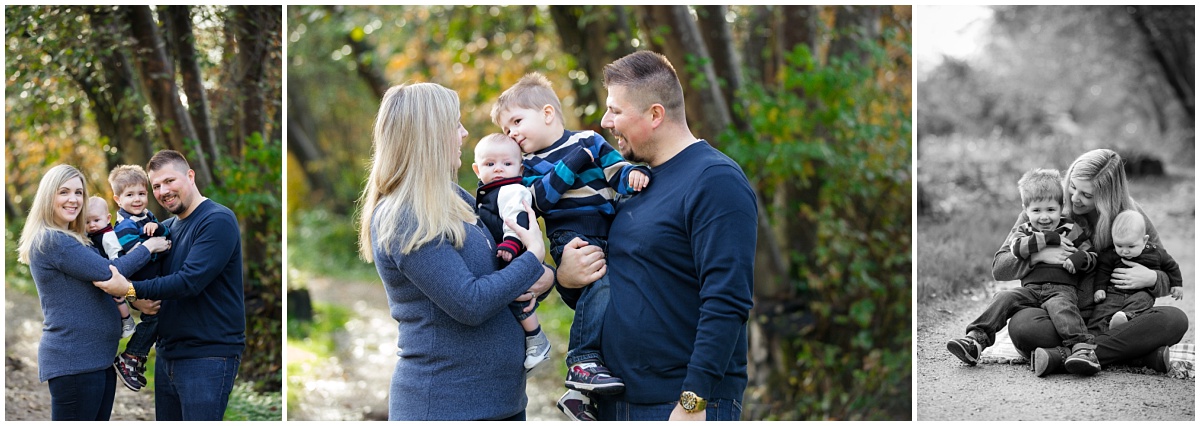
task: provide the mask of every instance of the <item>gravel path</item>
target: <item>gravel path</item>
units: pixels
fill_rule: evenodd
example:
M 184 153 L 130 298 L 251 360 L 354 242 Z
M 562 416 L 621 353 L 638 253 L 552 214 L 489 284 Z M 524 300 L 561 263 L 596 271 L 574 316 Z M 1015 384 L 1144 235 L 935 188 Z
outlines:
M 985 308 L 984 297 L 980 300 L 965 300 L 920 305 L 918 312 L 918 331 L 916 399 L 918 420 L 1195 420 L 1195 381 L 1145 374 L 1123 367 L 1103 371 L 1095 376 L 1054 375 L 1039 379 L 1029 369 L 1029 365 L 983 364 L 973 367 L 964 364 L 945 349 L 945 341 L 961 336 L 966 325 Z M 1190 332 L 1185 342 L 1194 342 L 1194 332 Z
M 313 301 L 342 305 L 357 313 L 345 326 L 345 331 L 334 336 L 338 348 L 335 358 L 322 363 L 310 363 L 321 367 L 299 371 L 288 368 L 288 399 L 294 403 L 287 413 L 287 420 L 328 420 L 339 421 L 386 420 L 388 390 L 396 359 L 396 324 L 390 316 L 384 287 L 377 283 L 356 283 L 334 282 L 324 277 L 307 281 Z M 549 334 L 552 344 L 552 357 L 535 370 L 528 380 L 526 392 L 528 396 L 527 420 L 568 420 L 554 405 L 565 389 L 562 385 L 566 343 Z M 287 357 L 290 366 L 301 360 L 313 360 L 313 354 L 289 346 Z
M 6 284 L 5 289 L 5 349 L 6 353 L 5 372 L 5 421 L 34 420 L 50 420 L 50 396 L 48 385 L 38 380 L 37 349 L 41 334 L 43 317 L 37 297 L 12 290 Z M 151 392 L 132 392 L 118 383 L 111 420 L 117 421 L 138 420 L 154 420 L 153 396 Z

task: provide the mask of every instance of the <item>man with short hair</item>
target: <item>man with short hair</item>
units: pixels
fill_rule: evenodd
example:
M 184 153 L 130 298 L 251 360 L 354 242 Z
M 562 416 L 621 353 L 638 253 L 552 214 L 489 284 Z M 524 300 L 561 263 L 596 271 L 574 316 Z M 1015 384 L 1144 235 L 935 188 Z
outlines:
M 580 289 L 607 273 L 611 283 L 611 303 L 602 328 L 602 350 L 612 372 L 626 381 L 626 393 L 613 396 L 594 395 L 600 420 L 740 420 L 742 396 L 747 384 L 747 320 L 752 303 L 753 272 L 757 216 L 755 196 L 743 171 L 734 161 L 692 134 L 686 121 L 682 87 L 670 62 L 660 54 L 641 50 L 604 67 L 604 84 L 608 88 L 607 109 L 601 124 L 617 138 L 618 149 L 627 160 L 649 164 L 655 184 L 624 201 L 618 208 L 609 235 L 609 259 L 615 267 L 608 271 L 601 250 L 576 239 L 565 248 L 557 275 L 563 300 L 573 306 Z
M 130 282 L 114 270 L 113 279 L 94 283 L 111 295 L 160 300 L 158 354 L 155 370 L 155 398 L 156 420 L 222 420 L 245 347 L 245 313 L 242 280 L 242 259 L 238 221 L 231 210 L 201 195 L 195 183 L 195 173 L 181 153 L 164 149 L 153 156 L 147 166 L 152 192 L 158 203 L 175 216 L 162 222 L 170 231 L 173 246 L 164 259 L 162 276 L 144 281 Z

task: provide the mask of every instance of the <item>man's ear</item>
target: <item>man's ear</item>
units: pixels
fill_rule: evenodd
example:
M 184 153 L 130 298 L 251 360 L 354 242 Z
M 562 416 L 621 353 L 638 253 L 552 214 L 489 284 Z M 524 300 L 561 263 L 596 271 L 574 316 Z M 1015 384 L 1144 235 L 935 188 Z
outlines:
M 665 119 L 665 109 L 660 103 L 656 103 L 651 105 L 649 110 L 651 121 L 651 127 L 656 128 L 662 124 Z

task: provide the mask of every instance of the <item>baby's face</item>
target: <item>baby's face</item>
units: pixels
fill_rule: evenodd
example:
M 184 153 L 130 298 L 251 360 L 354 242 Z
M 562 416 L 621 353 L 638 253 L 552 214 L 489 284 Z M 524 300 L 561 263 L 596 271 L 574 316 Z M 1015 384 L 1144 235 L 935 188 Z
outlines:
M 127 187 L 119 194 L 115 197 L 118 205 L 129 214 L 136 215 L 140 215 L 145 212 L 148 198 L 148 192 L 144 185 L 135 184 Z
M 1037 200 L 1028 203 L 1025 207 L 1024 211 L 1034 229 L 1040 232 L 1052 232 L 1058 227 L 1061 217 L 1061 204 L 1053 200 Z
M 103 229 L 110 224 L 111 216 L 107 209 L 107 206 L 97 203 L 90 203 L 89 202 L 85 219 L 85 225 L 87 233 L 94 233 Z
M 515 143 L 510 146 L 505 146 L 493 143 L 481 150 L 478 150 L 473 168 L 480 180 L 485 184 L 501 179 L 521 176 L 522 170 L 521 158 Z
M 1140 235 L 1130 232 L 1129 235 L 1119 235 L 1114 232 L 1113 239 L 1114 249 L 1121 258 L 1128 259 L 1132 259 L 1140 255 L 1144 249 L 1149 235 Z

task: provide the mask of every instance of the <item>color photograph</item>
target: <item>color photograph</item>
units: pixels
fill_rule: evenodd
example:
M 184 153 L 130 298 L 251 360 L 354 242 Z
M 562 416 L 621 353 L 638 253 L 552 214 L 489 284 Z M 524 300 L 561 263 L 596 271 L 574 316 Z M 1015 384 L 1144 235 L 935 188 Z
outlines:
M 287 7 L 287 325 L 287 420 L 912 420 L 912 9 L 908 6 L 304 6 Z
M 282 48 L 283 12 L 281 6 L 5 6 L 5 417 L 5 421 L 282 420 L 283 346 L 282 166 L 283 162 Z

